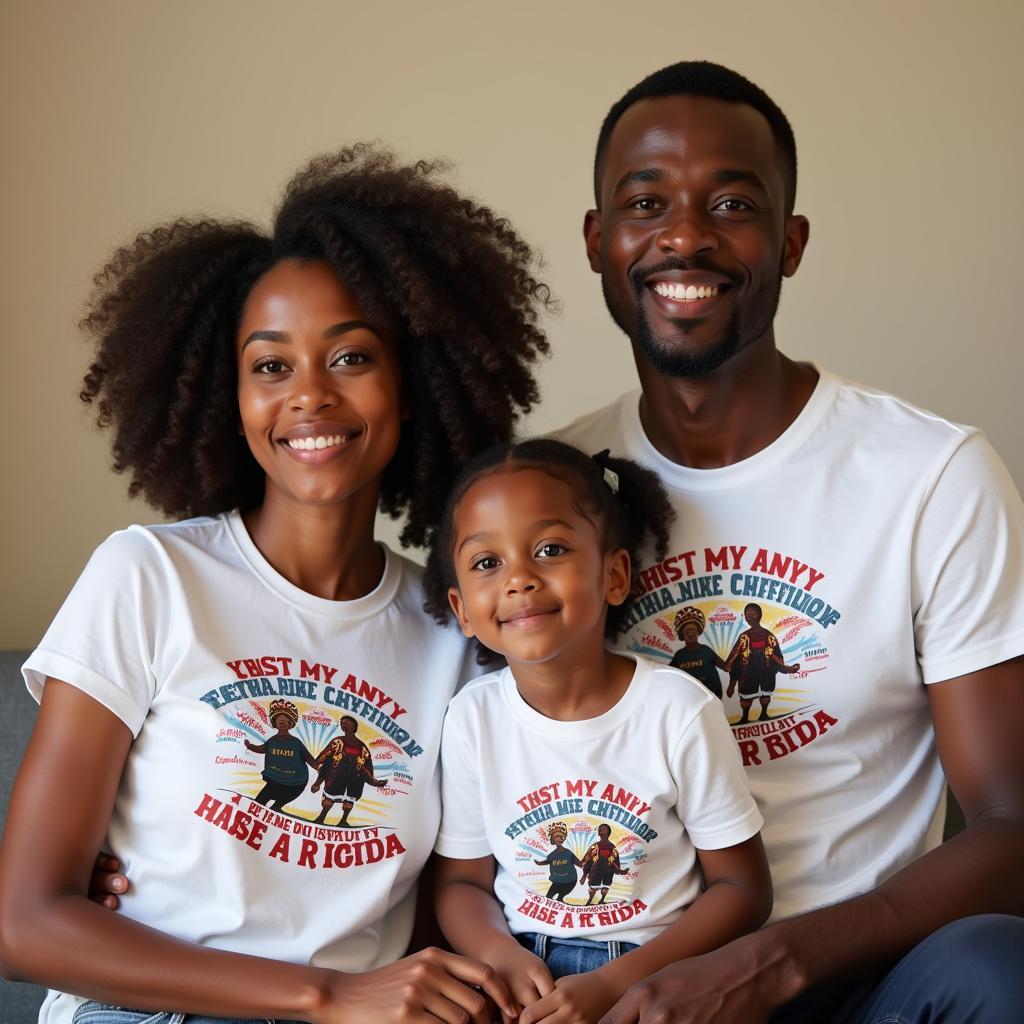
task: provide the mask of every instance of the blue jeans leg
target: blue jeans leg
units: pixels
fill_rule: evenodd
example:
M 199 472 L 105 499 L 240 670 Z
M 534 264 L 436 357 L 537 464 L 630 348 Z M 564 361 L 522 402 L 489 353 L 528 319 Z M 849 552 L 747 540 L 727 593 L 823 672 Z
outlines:
M 597 941 L 579 938 L 556 937 L 538 933 L 523 933 L 515 937 L 521 944 L 545 962 L 554 980 L 567 976 L 578 975 L 598 968 L 627 952 L 636 948 L 636 944 L 617 941 Z
M 819 988 L 780 1008 L 772 1017 L 773 1024 L 818 1024 L 828 1021 L 838 1024 L 1019 1024 L 1024 1018 L 1024 919 L 1007 915 L 980 915 L 953 922 L 922 941 L 880 979 L 860 985 L 852 992 L 841 986 Z
M 275 1022 L 266 1018 L 255 1020 L 245 1020 L 217 1018 L 178 1012 L 160 1012 L 136 1010 L 88 1000 L 78 1008 L 73 1018 L 72 1024 L 275 1024 Z

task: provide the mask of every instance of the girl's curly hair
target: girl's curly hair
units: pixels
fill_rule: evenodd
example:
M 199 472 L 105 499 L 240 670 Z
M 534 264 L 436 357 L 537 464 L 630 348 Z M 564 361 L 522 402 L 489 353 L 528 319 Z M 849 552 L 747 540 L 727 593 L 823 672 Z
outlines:
M 454 522 L 455 510 L 472 485 L 484 476 L 509 470 L 537 469 L 569 485 L 578 511 L 598 524 L 605 552 L 624 549 L 628 552 L 635 583 L 640 553 L 648 545 L 659 560 L 665 557 L 676 512 L 657 474 L 629 459 L 612 457 L 607 450 L 591 456 L 559 440 L 541 438 L 493 447 L 471 460 L 457 477 L 431 542 L 423 582 L 426 611 L 443 625 L 452 615 L 448 597 L 449 588 L 457 586 L 454 562 L 455 533 Z M 605 629 L 606 637 L 615 638 L 628 614 L 628 601 L 619 606 L 609 606 Z M 484 666 L 496 661 L 496 654 L 477 642 L 477 661 Z
M 531 365 L 549 346 L 537 324 L 540 308 L 555 308 L 547 287 L 533 276 L 535 254 L 507 222 L 437 179 L 447 164 L 423 161 L 405 166 L 378 144 L 360 144 L 314 159 L 289 182 L 269 235 L 248 223 L 182 219 L 142 234 L 115 253 L 98 275 L 82 326 L 95 341 L 96 352 L 79 397 L 96 405 L 99 426 L 113 428 L 114 470 L 131 473 L 130 492 L 171 516 L 211 515 L 236 507 L 253 507 L 262 500 L 264 476 L 237 429 L 235 336 L 245 300 L 256 281 L 275 264 L 287 259 L 321 259 L 332 267 L 369 316 L 387 324 L 396 334 L 402 371 L 402 393 L 411 413 L 382 482 L 380 506 L 392 516 L 409 515 L 400 539 L 406 544 L 425 544 L 430 538 L 455 473 L 478 451 L 511 437 L 516 419 L 539 399 Z

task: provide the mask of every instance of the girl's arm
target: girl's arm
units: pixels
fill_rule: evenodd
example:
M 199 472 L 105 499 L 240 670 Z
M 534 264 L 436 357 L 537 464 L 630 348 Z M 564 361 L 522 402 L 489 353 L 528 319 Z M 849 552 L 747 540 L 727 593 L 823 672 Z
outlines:
M 435 905 L 438 921 L 447 940 L 457 952 L 467 952 L 494 968 L 507 985 L 520 1007 L 528 1006 L 553 990 L 554 983 L 544 962 L 521 946 L 509 931 L 503 911 L 493 892 L 496 865 L 493 857 L 455 859 L 437 855 Z
M 182 1010 L 214 1016 L 299 1019 L 316 1024 L 390 1020 L 463 1022 L 466 1010 L 483 1024 L 486 1001 L 468 986 L 479 985 L 500 1004 L 510 1005 L 505 988 L 485 966 L 433 949 L 373 972 L 349 974 L 210 949 L 182 941 L 108 911 L 88 899 L 89 877 L 109 820 L 132 736 L 123 722 L 91 697 L 57 679 L 46 681 L 39 716 L 15 784 L 0 854 L 0 970 L 5 976 L 32 981 L 120 1005 L 155 1010 Z
M 582 975 L 560 979 L 554 992 L 526 1009 L 520 1018 L 520 1024 L 535 1024 L 549 1016 L 568 1020 L 574 1015 L 596 1022 L 625 992 L 629 986 L 671 963 L 711 951 L 759 927 L 770 915 L 772 904 L 772 884 L 760 834 L 741 843 L 719 850 L 696 850 L 707 887 L 682 915 L 660 935 L 598 969 Z

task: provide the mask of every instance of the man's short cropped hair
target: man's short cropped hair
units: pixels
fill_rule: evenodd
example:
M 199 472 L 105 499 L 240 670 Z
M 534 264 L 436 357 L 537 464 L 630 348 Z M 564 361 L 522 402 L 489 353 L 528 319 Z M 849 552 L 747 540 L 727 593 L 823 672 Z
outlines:
M 597 143 L 594 167 L 595 203 L 600 207 L 600 178 L 602 161 L 613 129 L 625 111 L 641 100 L 678 96 L 703 97 L 747 105 L 761 113 L 767 120 L 783 163 L 786 191 L 786 214 L 792 213 L 795 201 L 797 170 L 796 144 L 792 128 L 786 116 L 774 101 L 758 86 L 737 72 L 716 63 L 704 61 L 684 61 L 666 67 L 652 73 L 630 89 L 611 107 L 602 124 Z

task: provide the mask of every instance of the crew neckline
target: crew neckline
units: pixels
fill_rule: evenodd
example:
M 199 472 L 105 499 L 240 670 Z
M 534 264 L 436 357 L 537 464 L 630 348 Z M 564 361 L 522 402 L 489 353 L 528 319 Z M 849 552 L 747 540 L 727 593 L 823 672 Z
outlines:
M 385 555 L 385 566 L 380 581 L 374 589 L 362 597 L 351 600 L 330 600 L 304 591 L 277 572 L 258 549 L 245 526 L 240 511 L 236 509 L 220 516 L 242 558 L 255 575 L 280 598 L 305 611 L 350 621 L 374 614 L 392 601 L 397 591 L 402 573 L 401 560 L 384 543 L 376 542 Z
M 801 446 L 812 431 L 817 427 L 836 395 L 840 381 L 835 375 L 811 364 L 818 374 L 818 381 L 802 410 L 782 434 L 766 447 L 745 459 L 727 466 L 705 469 L 682 466 L 665 457 L 651 442 L 642 425 L 639 408 L 642 392 L 638 390 L 623 396 L 621 410 L 623 432 L 644 462 L 652 467 L 665 482 L 685 490 L 717 490 L 741 485 L 777 466 Z
M 504 699 L 512 714 L 521 722 L 533 731 L 566 741 L 591 740 L 605 735 L 615 730 L 630 717 L 641 702 L 649 686 L 653 667 L 650 662 L 629 651 L 615 651 L 634 662 L 634 671 L 627 689 L 616 703 L 604 713 L 593 718 L 571 721 L 563 721 L 550 718 L 533 709 L 520 695 L 510 668 L 502 669 L 500 684 Z

